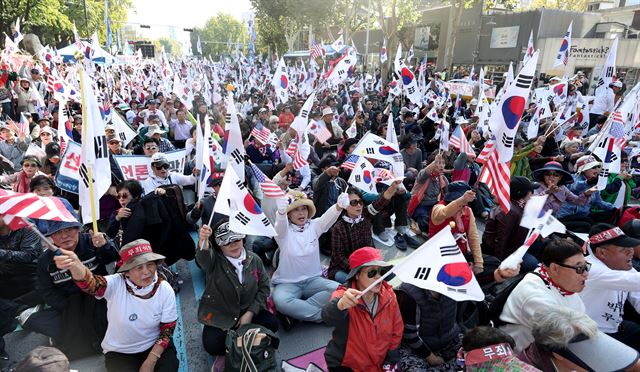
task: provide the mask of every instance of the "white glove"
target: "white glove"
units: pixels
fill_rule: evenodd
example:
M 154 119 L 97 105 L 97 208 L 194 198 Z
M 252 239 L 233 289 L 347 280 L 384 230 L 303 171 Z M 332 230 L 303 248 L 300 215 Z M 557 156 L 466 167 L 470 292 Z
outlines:
M 337 203 L 336 203 L 340 208 L 344 209 L 348 208 L 349 204 L 349 197 L 347 193 L 345 191 L 338 196 Z
M 277 199 L 276 198 L 276 202 L 278 213 L 283 214 L 285 214 L 289 205 L 289 201 L 287 197 L 281 197 Z

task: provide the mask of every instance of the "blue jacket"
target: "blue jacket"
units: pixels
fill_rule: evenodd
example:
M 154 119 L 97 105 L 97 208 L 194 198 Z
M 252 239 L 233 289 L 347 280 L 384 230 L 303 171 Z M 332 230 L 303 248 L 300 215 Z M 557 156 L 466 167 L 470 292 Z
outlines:
M 595 207 L 598 209 L 607 211 L 616 208 L 613 204 L 603 201 L 599 192 L 594 192 L 591 196 L 590 201 L 584 205 L 579 205 L 567 202 L 563 204 L 557 214 L 557 218 L 561 218 L 573 215 L 584 216 L 588 216 L 592 208 Z M 593 186 L 588 183 L 584 176 L 581 175 L 576 178 L 574 183 L 568 186 L 571 191 L 576 195 L 580 195 Z

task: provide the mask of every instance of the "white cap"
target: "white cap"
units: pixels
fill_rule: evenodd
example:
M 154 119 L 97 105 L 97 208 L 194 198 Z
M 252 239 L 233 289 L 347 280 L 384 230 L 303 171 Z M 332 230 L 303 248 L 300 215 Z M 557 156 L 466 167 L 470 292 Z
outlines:
M 161 129 L 160 129 L 159 125 L 155 124 L 151 125 L 149 125 L 147 133 L 147 137 L 148 135 L 149 137 L 155 134 L 163 134 L 167 132 Z

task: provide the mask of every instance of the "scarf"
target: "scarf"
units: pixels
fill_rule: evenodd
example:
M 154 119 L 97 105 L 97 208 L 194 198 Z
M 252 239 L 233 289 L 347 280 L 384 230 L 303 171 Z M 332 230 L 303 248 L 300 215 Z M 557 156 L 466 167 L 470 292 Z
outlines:
M 344 221 L 352 226 L 361 222 L 364 220 L 364 217 L 361 215 L 355 218 L 351 218 L 347 215 L 345 213 L 342 217 L 342 218 Z
M 147 286 L 143 287 L 139 287 L 135 284 L 127 277 L 123 274 L 125 278 L 125 282 L 127 291 L 134 296 L 144 299 L 151 298 L 156 292 L 162 280 L 162 278 L 158 276 L 158 273 L 156 272 L 153 279 L 152 283 Z
M 307 220 L 303 226 L 300 226 L 296 224 L 290 222 L 289 224 L 295 232 L 302 232 L 310 225 L 310 221 Z
M 575 292 L 572 292 L 567 290 L 563 288 L 552 280 L 547 270 L 543 264 L 539 264 L 539 273 L 541 278 L 545 283 L 548 287 L 551 286 L 555 287 L 560 293 L 563 296 L 569 296 L 575 294 Z
M 240 284 L 243 284 L 243 266 L 246 259 L 246 252 L 244 248 L 243 247 L 241 255 L 237 258 L 230 257 L 226 256 L 225 257 L 231 264 L 234 268 L 238 277 Z
M 21 193 L 29 193 L 30 191 L 29 182 L 24 171 L 20 171 L 18 174 L 16 182 L 13 188 L 13 191 Z

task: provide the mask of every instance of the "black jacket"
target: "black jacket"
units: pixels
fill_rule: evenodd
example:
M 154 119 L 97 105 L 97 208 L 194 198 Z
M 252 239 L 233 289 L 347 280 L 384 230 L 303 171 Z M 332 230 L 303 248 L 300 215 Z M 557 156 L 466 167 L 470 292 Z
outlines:
M 44 298 L 45 302 L 57 311 L 62 312 L 66 309 L 68 302 L 68 298 L 73 294 L 81 292 L 72 279 L 71 274 L 68 270 L 59 270 L 56 266 L 53 260 L 54 255 L 52 251 L 48 250 L 41 254 L 38 260 L 38 290 Z M 75 252 L 79 259 L 86 266 L 94 273 L 100 275 L 109 275 L 105 265 L 120 259 L 118 252 L 112 241 L 108 239 L 106 245 L 99 248 L 95 248 L 92 243 L 90 235 L 86 233 L 81 233 L 79 239 Z
M 174 197 L 149 194 L 141 199 L 133 209 L 123 235 L 122 244 L 126 244 L 137 239 L 145 239 L 149 241 L 155 253 L 165 255 L 165 263 L 170 266 L 180 259 L 193 260 L 195 256 L 195 244 L 186 228 L 186 224 L 178 207 L 177 201 Z
M 42 251 L 40 239 L 34 232 L 29 229 L 25 228 L 10 232 L 7 236 L 0 236 L 0 297 L 6 299 L 14 299 L 36 289 L 36 279 L 37 259 Z

